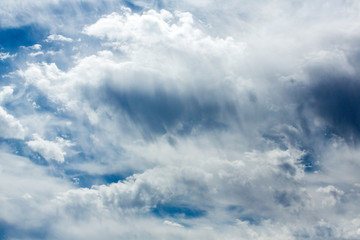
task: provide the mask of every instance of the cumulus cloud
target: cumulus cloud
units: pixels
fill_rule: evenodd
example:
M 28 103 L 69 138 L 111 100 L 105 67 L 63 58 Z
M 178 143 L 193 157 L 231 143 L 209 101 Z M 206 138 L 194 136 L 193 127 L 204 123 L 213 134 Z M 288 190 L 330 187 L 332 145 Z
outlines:
M 344 193 L 343 191 L 339 190 L 333 186 L 331 185 L 330 185 L 326 187 L 321 187 L 317 189 L 317 192 L 323 193 L 327 195 L 329 195 L 321 202 L 325 205 L 329 205 L 332 206 L 336 204 L 339 199 Z
M 0 108 L 0 112 L 1 132 L 1 136 L 5 138 L 18 138 L 23 139 L 25 134 L 25 130 L 20 121 L 16 119 L 13 115 L 7 113 L 5 109 L 1 107 Z
M 166 239 L 170 238 L 189 239 L 355 239 L 359 237 L 359 162 L 358 70 L 359 4 L 355 1 L 334 1 L 328 4 L 321 1 L 231 1 L 221 4 L 211 0 L 197 1 L 74 1 L 61 0 L 38 3 L 23 1 L 20 9 L 13 1 L 5 1 L 6 12 L 0 10 L 1 26 L 9 28 L 35 29 L 38 23 L 44 31 L 39 38 L 12 48 L 14 59 L 19 57 L 3 75 L 4 87 L 0 93 L 1 146 L 3 182 L 14 181 L 13 191 L 8 186 L 1 200 L 4 211 L 0 216 L 0 238 L 33 239 Z
M 11 97 L 14 91 L 13 88 L 13 86 L 6 86 L 2 88 L 2 91 L 0 91 L 0 103 L 1 103 L 8 98 Z
M 1 137 L 6 138 L 17 138 L 22 139 L 25 137 L 26 131 L 24 127 L 19 120 L 14 117 L 14 116 L 10 114 L 1 106 L 0 107 L 0 121 Z M 0 104 L 12 97 L 13 91 L 13 86 L 6 86 L 2 88 L 2 91 L 0 91 Z
M 70 38 L 68 38 L 62 35 L 58 34 L 52 34 L 48 36 L 45 40 L 46 42 L 57 41 L 70 42 L 74 41 Z
M 2 152 L 0 158 L 1 163 L 0 172 L 1 172 L 0 183 L 2 191 L 0 199 L 0 207 L 1 211 L 0 218 L 0 236 L 5 239 L 10 237 L 29 238 L 35 238 L 42 235 L 40 228 L 45 225 L 47 220 L 46 215 L 49 210 L 46 206 L 48 202 L 55 197 L 57 193 L 69 190 L 71 187 L 70 183 L 63 181 L 56 177 L 50 175 L 46 167 L 37 165 L 26 158 L 7 153 L 2 147 Z M 23 224 L 18 224 L 20 220 Z
M 65 147 L 71 146 L 72 145 L 70 141 L 57 137 L 56 142 L 49 141 L 45 140 L 42 138 L 37 134 L 33 134 L 33 140 L 26 142 L 29 147 L 35 151 L 40 153 L 46 160 L 51 161 L 49 160 L 54 160 L 60 163 L 63 163 L 66 152 L 62 149 Z

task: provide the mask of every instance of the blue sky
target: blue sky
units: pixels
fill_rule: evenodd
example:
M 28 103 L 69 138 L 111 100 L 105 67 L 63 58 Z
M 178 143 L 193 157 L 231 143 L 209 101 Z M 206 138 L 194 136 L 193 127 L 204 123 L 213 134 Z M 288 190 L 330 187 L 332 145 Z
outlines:
M 5 0 L 0 10 L 0 239 L 280 239 L 360 239 L 360 184 L 359 141 L 360 131 L 359 62 L 360 4 L 356 1 L 335 1 L 260 0 L 252 1 L 230 0 L 223 3 L 213 0 L 100 1 L 90 0 L 75 0 L 9 1 Z

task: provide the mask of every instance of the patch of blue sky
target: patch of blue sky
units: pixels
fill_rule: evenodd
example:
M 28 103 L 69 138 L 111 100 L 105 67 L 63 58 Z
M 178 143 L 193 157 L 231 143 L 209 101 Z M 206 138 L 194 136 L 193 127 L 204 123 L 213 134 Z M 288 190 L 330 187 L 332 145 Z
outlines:
M 35 51 L 35 49 L 31 50 L 30 48 L 36 44 L 42 43 L 45 38 L 49 35 L 48 29 L 37 24 L 29 25 L 22 26 L 15 28 L 0 28 L 0 53 L 7 55 L 8 53 L 8 57 L 4 58 L 0 61 L 0 67 L 1 85 L 11 84 L 14 79 L 6 75 L 18 69 L 27 62 L 31 60 L 28 56 L 30 51 Z M 39 55 L 33 59 L 39 60 Z M 15 82 L 19 81 L 17 78 Z
M 300 136 L 295 137 L 287 134 L 288 133 L 279 132 L 281 133 L 269 134 L 263 134 L 262 137 L 266 140 L 273 143 L 277 147 L 282 150 L 287 150 L 291 144 L 296 146 L 305 153 L 298 161 L 298 164 L 302 165 L 303 168 L 306 173 L 312 173 L 317 171 L 321 168 L 317 160 L 317 155 L 315 151 L 307 144 L 303 141 L 302 141 Z M 287 165 L 281 165 L 280 168 L 284 171 L 288 171 L 290 174 L 292 170 L 287 167 L 285 166 Z
M 315 155 L 316 154 L 312 152 L 314 151 L 307 151 L 307 153 L 302 156 L 299 162 L 301 163 L 304 168 L 304 171 L 308 173 L 313 173 L 320 170 L 320 166 Z
M 0 138 L 0 148 L 2 149 L 6 149 L 11 153 L 20 156 L 25 157 L 29 159 L 34 163 L 38 165 L 48 166 L 49 164 L 43 156 L 37 152 L 33 151 L 26 143 L 24 140 L 8 138 Z
M 29 25 L 16 28 L 0 28 L 0 49 L 12 53 L 16 53 L 21 46 L 31 46 L 39 42 L 43 39 L 48 35 L 48 32 L 49 31 L 38 25 Z
M 11 59 L 5 59 L 1 61 L 0 62 L 0 85 L 8 85 L 6 84 L 10 82 L 10 79 L 7 79 L 4 75 L 12 71 L 13 69 L 11 61 Z
M 131 9 L 133 13 L 134 12 L 139 12 L 143 10 L 144 9 L 140 6 L 139 6 L 132 1 L 128 0 L 124 0 L 124 6 L 125 6 Z
M 4 54 L 8 54 L 12 57 L 8 57 L 0 61 L 0 73 L 3 81 L 10 82 L 10 78 L 6 79 L 6 74 L 10 72 L 15 71 L 23 66 L 28 62 L 32 62 L 37 63 L 41 62 L 50 63 L 55 63 L 58 68 L 62 70 L 66 70 L 73 64 L 74 60 L 73 56 L 79 52 L 82 45 L 77 41 L 72 41 L 72 38 L 65 35 L 68 41 L 54 40 L 52 41 L 47 39 L 50 34 L 50 31 L 38 25 L 30 25 L 17 28 L 0 29 L 0 52 Z M 93 39 L 92 41 L 86 41 L 91 45 L 99 45 L 97 40 Z M 85 51 L 89 54 L 95 53 L 97 48 L 92 47 L 88 49 L 96 49 L 93 51 Z M 86 37 L 85 35 L 79 34 L 75 38 Z
M 29 99 L 31 99 L 33 107 L 36 112 L 49 112 L 54 113 L 58 112 L 58 110 L 59 106 L 48 98 L 45 94 L 37 90 L 35 87 L 29 86 L 25 94 L 25 96 Z
M 49 64 L 54 62 L 58 68 L 63 71 L 67 70 L 71 67 L 74 62 L 73 56 L 77 54 L 77 43 L 62 41 L 51 41 L 47 42 L 46 38 L 36 44 L 41 44 L 41 50 L 37 51 L 31 50 L 32 51 L 27 50 L 23 51 L 25 52 L 26 61 L 31 62 L 39 63 L 40 62 L 44 62 Z
M 152 213 L 156 216 L 162 218 L 169 218 L 167 217 L 174 218 L 186 218 L 184 219 L 200 218 L 206 216 L 207 212 L 206 210 L 198 208 L 193 206 L 187 205 L 166 204 L 164 204 L 158 203 L 155 208 L 152 209 Z
M 70 148 L 73 153 L 66 155 L 65 164 L 60 167 L 64 170 L 64 174 L 70 178 L 68 179 L 76 178 L 78 179 L 81 187 L 90 187 L 96 184 L 109 184 L 118 182 L 119 180 L 123 180 L 136 173 L 140 173 L 142 169 L 136 169 L 126 164 L 128 160 L 125 151 L 119 146 L 109 146 L 105 149 L 98 147 L 94 148 L 92 145 L 88 145 L 89 140 L 85 138 L 88 136 L 83 136 L 83 132 L 72 135 L 69 135 L 67 140 L 69 140 L 73 143 L 77 143 Z M 93 173 L 94 169 L 89 172 L 81 168 L 82 164 L 90 164 L 90 166 L 95 164 L 99 170 L 99 173 Z M 114 161 L 119 162 L 123 161 L 122 167 L 117 167 L 115 171 L 111 166 Z M 60 135 L 61 138 L 63 135 Z
M 13 101 L 9 101 L 3 104 L 3 106 L 7 109 L 7 113 L 8 112 L 16 117 L 19 115 L 30 115 L 36 112 L 47 112 L 56 113 L 57 111 L 55 107 L 51 105 L 52 104 L 45 99 L 41 97 L 36 99 L 37 100 L 35 103 L 35 99 L 31 99 L 33 101 L 30 101 L 22 97 L 20 98 L 14 99 Z
M 122 174 L 124 173 L 119 173 L 97 174 L 90 174 L 82 171 L 76 170 L 65 170 L 64 172 L 67 178 L 79 187 L 84 188 L 90 188 L 94 185 L 107 185 L 113 183 L 117 183 L 117 182 L 125 180 L 128 176 L 132 175 L 134 173 Z
M 18 117 L 35 114 L 45 114 L 49 113 L 53 117 L 60 121 L 57 126 L 60 127 L 62 134 L 69 134 L 70 130 L 66 129 L 66 126 L 62 126 L 60 122 L 64 125 L 66 121 L 71 121 L 75 120 L 75 117 L 62 109 L 62 106 L 49 99 L 44 93 L 40 91 L 35 87 L 30 85 L 25 90 L 20 87 L 15 87 L 13 95 L 16 96 L 11 101 L 7 101 L 3 103 L 3 107 L 6 108 L 6 111 L 16 117 Z M 16 81 L 13 80 L 8 83 L 11 84 Z

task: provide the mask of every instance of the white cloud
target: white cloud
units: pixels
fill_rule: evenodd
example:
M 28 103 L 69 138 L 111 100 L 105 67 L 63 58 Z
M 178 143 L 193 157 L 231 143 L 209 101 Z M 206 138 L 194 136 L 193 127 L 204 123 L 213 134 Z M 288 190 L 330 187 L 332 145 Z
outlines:
M 2 52 L 0 52 L 0 60 L 3 61 L 9 58 L 12 58 L 16 56 L 18 54 L 11 54 L 7 52 L 6 53 Z
M 182 226 L 182 225 L 175 222 L 169 221 L 170 220 L 165 220 L 164 223 L 165 224 L 170 226 L 183 228 L 185 226 Z
M 46 160 L 51 161 L 49 160 L 54 160 L 60 163 L 63 163 L 66 153 L 63 148 L 67 147 L 72 146 L 71 142 L 62 138 L 58 137 L 57 136 L 56 142 L 49 141 L 45 140 L 42 138 L 37 134 L 33 134 L 33 140 L 26 142 L 29 147 L 33 150 L 40 153 Z
M 40 51 L 32 53 L 29 53 L 29 56 L 34 57 L 41 55 L 44 55 L 44 52 Z
M 48 36 L 45 41 L 47 42 L 56 41 L 71 42 L 73 41 L 73 39 L 66 37 L 62 36 L 64 35 L 56 34 L 52 34 Z
M 319 192 L 331 194 L 338 196 L 340 196 L 344 194 L 344 192 L 340 190 L 339 190 L 333 186 L 331 185 L 330 185 L 326 187 L 321 187 L 316 191 Z
M 35 44 L 32 46 L 30 46 L 31 49 L 36 50 L 40 50 L 42 46 L 39 44 Z
M 0 91 L 0 103 L 1 103 L 5 100 L 11 96 L 12 96 L 13 92 L 14 92 L 13 88 L 15 87 L 12 86 L 6 86 L 2 88 L 2 91 Z
M 42 46 L 41 44 L 34 44 L 34 45 L 26 47 L 25 46 L 21 46 L 21 48 L 26 49 L 37 50 L 41 50 Z
M 341 196 L 344 195 L 344 192 L 338 189 L 331 185 L 330 185 L 326 187 L 321 187 L 317 189 L 317 192 L 323 193 L 326 194 L 326 195 L 322 201 L 322 204 L 325 205 L 333 206 L 339 201 Z
M 66 191 L 71 188 L 68 182 L 48 175 L 48 168 L 32 163 L 29 159 L 6 153 L 3 148 L 0 157 L 0 186 L 2 190 L 0 201 L 0 218 L 10 224 L 18 225 L 18 221 L 22 222 L 21 228 L 35 227 L 45 218 L 47 210 L 43 207 L 60 192 Z M 32 219 L 32 221 L 28 221 L 25 219 Z
M 24 127 L 18 119 L 17 119 L 12 115 L 7 112 L 6 109 L 1 106 L 0 107 L 0 136 L 4 138 L 15 138 L 22 139 L 26 136 L 26 131 Z M 0 92 L 0 104 L 2 104 L 6 101 L 10 99 L 13 95 L 14 89 L 13 91 L 14 86 L 4 86 Z
M 23 139 L 25 136 L 25 129 L 19 120 L 18 120 L 12 115 L 6 112 L 4 108 L 0 106 L 0 132 L 1 132 L 0 136 L 4 138 L 16 138 Z

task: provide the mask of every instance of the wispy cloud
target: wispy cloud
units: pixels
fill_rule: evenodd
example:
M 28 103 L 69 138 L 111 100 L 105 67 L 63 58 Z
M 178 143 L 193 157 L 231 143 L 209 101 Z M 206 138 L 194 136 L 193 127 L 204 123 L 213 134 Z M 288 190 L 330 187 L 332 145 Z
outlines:
M 6 53 L 2 52 L 0 54 L 0 60 L 3 61 L 9 58 L 12 58 L 16 56 L 16 54 L 11 54 L 7 52 Z

